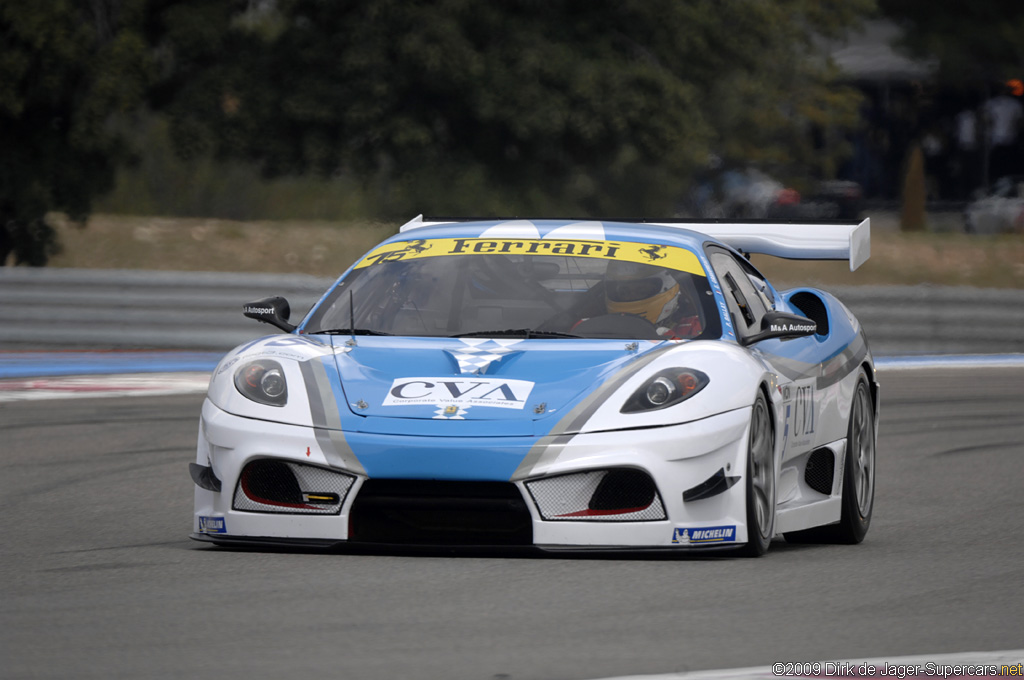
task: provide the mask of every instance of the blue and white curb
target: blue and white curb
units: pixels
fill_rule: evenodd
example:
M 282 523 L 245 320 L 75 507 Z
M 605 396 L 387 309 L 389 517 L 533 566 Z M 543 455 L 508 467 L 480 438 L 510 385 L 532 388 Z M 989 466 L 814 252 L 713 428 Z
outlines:
M 45 377 L 8 380 L 0 380 L 0 402 L 107 397 L 152 396 L 164 396 L 188 394 L 200 394 L 207 391 L 211 374 L 204 372 L 170 373 Z
M 223 356 L 223 352 L 153 351 L 110 350 L 103 351 L 0 351 L 0 379 L 19 378 L 35 378 L 49 376 L 196 372 L 211 372 Z
M 1024 354 L 1001 354 L 999 355 L 970 355 L 882 357 L 876 359 L 875 364 L 879 370 L 905 370 L 935 368 L 985 368 L 1024 367 Z
M 210 375 L 222 354 L 190 352 L 0 352 L 0 402 L 95 397 L 155 396 L 204 393 L 208 387 Z M 882 357 L 876 359 L 876 366 L 880 372 L 931 369 L 1024 368 L 1024 354 Z

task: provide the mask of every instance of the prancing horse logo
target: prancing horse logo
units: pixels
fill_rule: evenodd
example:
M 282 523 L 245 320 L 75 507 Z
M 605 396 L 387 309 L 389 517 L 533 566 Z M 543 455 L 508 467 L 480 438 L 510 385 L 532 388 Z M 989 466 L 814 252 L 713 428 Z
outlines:
M 644 253 L 648 260 L 652 262 L 656 261 L 656 260 L 665 258 L 667 256 L 661 251 L 665 250 L 666 246 L 658 245 L 653 245 L 646 248 L 642 248 L 640 252 Z
M 425 245 L 426 241 L 422 239 L 410 241 L 401 251 L 395 251 L 398 252 L 411 252 L 416 254 L 420 254 L 432 247 L 432 245 Z

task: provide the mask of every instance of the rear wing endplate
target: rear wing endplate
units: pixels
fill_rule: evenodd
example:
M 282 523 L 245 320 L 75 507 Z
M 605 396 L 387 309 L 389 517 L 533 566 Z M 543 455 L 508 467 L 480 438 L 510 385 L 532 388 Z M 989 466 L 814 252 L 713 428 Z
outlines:
M 646 223 L 686 229 L 708 235 L 744 253 L 769 255 L 787 259 L 833 260 L 849 260 L 850 271 L 857 270 L 870 256 L 870 217 L 859 222 L 841 223 L 782 223 L 760 222 L 733 223 L 725 222 L 657 222 L 651 221 Z
M 655 225 L 688 230 L 709 236 L 747 254 L 763 254 L 788 259 L 827 260 L 848 260 L 851 271 L 857 270 L 870 256 L 870 218 L 857 222 L 825 222 L 821 223 L 753 221 L 742 222 L 688 220 L 607 220 L 620 224 Z M 401 227 L 400 233 L 422 227 L 468 221 L 468 218 L 426 218 L 420 215 Z

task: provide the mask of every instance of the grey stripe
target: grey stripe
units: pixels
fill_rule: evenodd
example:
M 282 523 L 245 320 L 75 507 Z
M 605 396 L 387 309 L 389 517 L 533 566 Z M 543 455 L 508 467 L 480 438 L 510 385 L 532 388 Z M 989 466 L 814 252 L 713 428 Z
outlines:
M 776 371 L 791 380 L 802 380 L 819 377 L 821 372 L 821 364 L 814 364 L 767 353 L 758 350 L 758 352 L 771 367 Z
M 867 345 L 862 335 L 858 335 L 853 342 L 845 348 L 843 352 L 823 364 L 821 368 L 821 375 L 816 384 L 816 389 L 823 389 L 839 382 L 857 368 L 867 355 Z
M 335 399 L 323 362 L 316 360 L 299 363 L 305 383 L 314 427 L 322 427 L 330 429 L 341 429 L 340 417 L 335 404 Z
M 792 380 L 805 380 L 811 378 L 816 378 L 815 389 L 823 389 L 838 383 L 860 364 L 867 355 L 867 346 L 863 336 L 859 334 L 844 350 L 824 363 L 814 364 L 767 353 L 757 350 L 772 367 L 775 371 Z
M 638 371 L 665 352 L 678 347 L 673 343 L 668 343 L 664 346 L 655 348 L 629 362 L 611 377 L 604 382 L 565 415 L 552 429 L 549 434 L 541 438 L 532 448 L 511 477 L 512 481 L 528 477 L 542 460 L 547 461 L 554 459 L 568 442 L 620 386 Z
M 330 465 L 360 474 L 365 474 L 365 470 L 346 441 L 341 426 L 340 416 L 323 361 L 313 359 L 299 364 L 305 383 L 315 436 L 325 457 Z
M 329 464 L 333 467 L 344 469 L 357 474 L 365 474 L 365 470 L 345 440 L 344 433 L 339 430 L 330 430 L 319 428 L 314 428 L 316 439 Z
M 565 446 L 575 435 L 563 434 L 557 435 L 546 435 L 540 438 L 527 455 L 510 479 L 510 481 L 517 481 L 529 477 L 534 469 L 542 463 L 550 462 L 559 456 Z

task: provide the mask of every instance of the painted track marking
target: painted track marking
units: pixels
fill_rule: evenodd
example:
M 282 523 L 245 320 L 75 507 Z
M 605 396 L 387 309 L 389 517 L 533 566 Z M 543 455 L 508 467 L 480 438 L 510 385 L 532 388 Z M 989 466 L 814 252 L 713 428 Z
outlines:
M 0 352 L 0 402 L 73 398 L 189 394 L 206 392 L 210 374 L 221 354 L 194 352 L 118 352 Z M 994 355 L 883 357 L 875 359 L 879 371 L 948 368 L 1024 367 L 1024 354 Z
M 1024 661 L 1024 649 L 1016 650 L 984 652 L 971 652 L 834 661 L 818 661 L 791 663 L 776 663 L 770 666 L 650 675 L 621 676 L 604 680 L 765 680 L 789 677 L 802 678 L 894 678 L 908 680 L 915 678 L 943 678 L 947 680 L 1000 677 L 1020 677 Z M 807 672 L 794 673 L 796 669 Z

